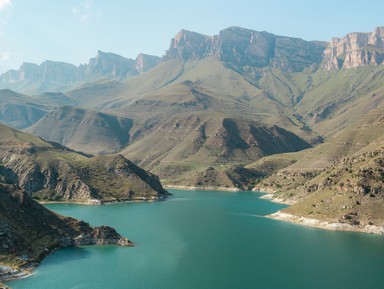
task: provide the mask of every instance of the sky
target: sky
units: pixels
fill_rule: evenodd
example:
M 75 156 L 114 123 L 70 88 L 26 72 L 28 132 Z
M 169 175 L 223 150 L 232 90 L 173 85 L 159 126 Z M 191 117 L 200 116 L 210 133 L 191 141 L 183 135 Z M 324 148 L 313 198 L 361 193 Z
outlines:
M 341 37 L 350 32 L 371 32 L 378 26 L 384 26 L 384 1 L 380 0 L 363 1 L 351 0 L 236 0 L 232 1 L 222 0 L 161 1 L 143 0 L 138 1 L 124 0 L 0 0 L 0 73 L 13 69 L 18 69 L 23 62 L 41 63 L 46 60 L 63 61 L 77 65 L 86 63 L 97 54 L 98 50 L 115 53 L 128 58 L 135 58 L 140 53 L 162 56 L 168 48 L 171 40 L 181 29 L 189 30 L 208 35 L 218 34 L 220 30 L 233 26 L 238 26 L 259 31 L 267 31 L 274 34 L 301 38 L 307 40 L 317 40 L 330 41 L 332 37 Z

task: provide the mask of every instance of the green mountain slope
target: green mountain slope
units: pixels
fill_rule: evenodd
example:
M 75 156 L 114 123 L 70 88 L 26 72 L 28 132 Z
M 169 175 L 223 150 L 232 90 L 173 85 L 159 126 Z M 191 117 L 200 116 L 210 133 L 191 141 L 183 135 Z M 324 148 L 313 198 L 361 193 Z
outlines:
M 26 129 L 25 131 L 41 137 L 46 140 L 56 142 L 76 150 L 82 151 L 93 154 L 102 154 L 115 152 L 126 146 L 130 140 L 129 131 L 133 124 L 132 120 L 78 108 L 64 106 L 53 111 L 47 114 L 32 126 Z
M 94 199 L 98 202 L 143 199 L 159 199 L 169 194 L 162 187 L 157 177 L 144 171 L 128 160 L 119 155 L 115 155 L 93 158 L 71 151 L 65 147 L 52 143 L 48 143 L 37 137 L 17 131 L 0 124 L 0 162 L 8 171 L 14 182 L 37 198 L 48 200 L 61 200 L 85 202 Z
M 274 198 L 295 204 L 282 211 L 297 216 L 301 216 L 334 223 L 343 223 L 352 225 L 358 228 L 371 225 L 384 226 L 383 194 L 384 172 L 384 109 L 374 109 L 354 124 L 344 129 L 328 141 L 314 148 L 295 153 L 275 155 L 266 158 L 247 166 L 247 170 L 254 170 L 269 176 L 258 183 L 255 189 L 274 193 Z
M 46 114 L 48 108 L 40 102 L 35 102 L 32 98 L 15 92 L 7 89 L 3 89 L 5 90 L 0 90 L 0 99 L 1 103 L 0 110 L 0 122 L 4 123 L 11 126 L 15 128 L 24 128 L 29 126 L 37 121 Z
M 208 36 L 183 30 L 176 35 L 162 60 L 149 71 L 124 81 L 110 80 L 95 80 L 91 83 L 78 83 L 66 92 L 64 101 L 72 101 L 81 107 L 132 120 L 132 125 L 123 129 L 129 131 L 129 143 L 117 137 L 100 138 L 99 128 L 88 125 L 72 125 L 67 116 L 62 118 L 61 129 L 47 131 L 41 121 L 33 127 L 34 131 L 40 130 L 40 135 L 53 139 L 72 148 L 97 153 L 117 150 L 120 146 L 122 154 L 143 166 L 161 175 L 167 182 L 181 184 L 196 184 L 199 175 L 212 167 L 221 174 L 240 165 L 248 165 L 253 169 L 251 163 L 272 154 L 295 151 L 317 146 L 310 153 L 316 156 L 316 161 L 306 152 L 265 158 L 254 166 L 265 174 L 289 165 L 293 168 L 314 170 L 321 169 L 331 164 L 335 156 L 345 155 L 356 150 L 353 146 L 342 146 L 346 142 L 358 143 L 354 138 L 353 127 L 374 109 L 382 109 L 384 104 L 383 65 L 369 65 L 348 69 L 324 69 L 324 50 L 335 44 L 313 42 L 235 27 L 222 30 L 217 36 Z M 123 130 L 115 130 L 120 136 L 124 134 Z M 367 135 L 367 142 L 374 140 Z M 102 147 L 95 145 L 101 141 Z
M 217 169 L 228 169 L 235 165 L 247 163 L 273 153 L 295 151 L 310 147 L 309 143 L 292 133 L 277 126 L 268 127 L 247 121 L 232 118 L 210 117 L 203 115 L 191 115 L 187 114 L 182 117 L 177 115 L 136 140 L 124 149 L 121 153 L 154 172 L 164 179 L 170 179 L 181 178 L 176 183 L 181 184 L 196 185 L 185 179 L 204 170 L 208 167 L 213 166 Z

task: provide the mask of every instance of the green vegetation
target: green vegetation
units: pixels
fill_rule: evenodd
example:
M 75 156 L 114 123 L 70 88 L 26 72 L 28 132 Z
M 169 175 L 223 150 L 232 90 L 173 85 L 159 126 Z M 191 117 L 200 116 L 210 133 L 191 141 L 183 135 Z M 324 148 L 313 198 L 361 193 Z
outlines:
M 1 134 L 0 147 L 0 159 L 7 175 L 11 181 L 41 200 L 59 201 L 57 200 L 85 202 L 94 199 L 105 201 L 136 200 L 144 198 L 153 199 L 158 199 L 168 194 L 162 187 L 156 176 L 146 172 L 120 155 L 92 157 L 72 151 L 65 147 L 55 144 L 46 143 L 40 138 L 0 125 Z

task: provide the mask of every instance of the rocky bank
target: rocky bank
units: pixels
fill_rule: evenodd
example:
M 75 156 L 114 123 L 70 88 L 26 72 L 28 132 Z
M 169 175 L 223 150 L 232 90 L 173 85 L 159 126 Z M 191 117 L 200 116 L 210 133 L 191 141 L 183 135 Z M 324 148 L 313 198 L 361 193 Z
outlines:
M 27 193 L 13 185 L 4 184 L 0 184 L 0 277 L 0 282 L 25 276 L 33 267 L 38 265 L 47 255 L 54 251 L 63 247 L 85 245 L 100 245 L 109 244 L 121 246 L 134 246 L 131 241 L 117 233 L 116 230 L 108 226 L 92 227 L 87 223 L 76 219 L 59 215 L 50 211 L 29 197 Z

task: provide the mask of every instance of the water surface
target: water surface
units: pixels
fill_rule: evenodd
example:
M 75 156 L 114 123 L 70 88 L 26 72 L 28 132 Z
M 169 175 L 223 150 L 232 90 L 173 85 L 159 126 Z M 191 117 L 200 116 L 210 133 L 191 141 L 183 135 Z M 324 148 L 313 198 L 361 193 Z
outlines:
M 284 289 L 313 289 L 322 288 L 375 289 L 384 288 L 384 237 L 357 233 L 327 231 L 278 221 L 262 217 L 278 210 L 284 206 L 258 198 L 261 194 L 249 192 L 230 192 L 190 191 L 173 190 L 174 196 L 165 202 L 151 203 L 132 203 L 97 206 L 85 206 L 69 204 L 56 204 L 46 206 L 57 212 L 85 220 L 95 226 L 105 224 L 113 226 L 121 233 L 135 242 L 136 247 L 90 246 L 63 249 L 47 257 L 32 277 L 9 283 L 14 289 L 95 289 L 142 288 L 191 289 L 195 288 Z

